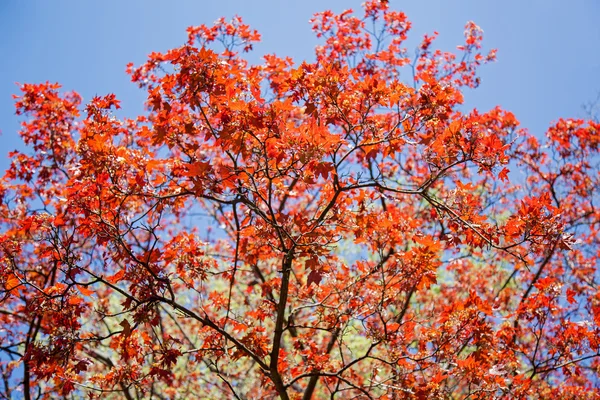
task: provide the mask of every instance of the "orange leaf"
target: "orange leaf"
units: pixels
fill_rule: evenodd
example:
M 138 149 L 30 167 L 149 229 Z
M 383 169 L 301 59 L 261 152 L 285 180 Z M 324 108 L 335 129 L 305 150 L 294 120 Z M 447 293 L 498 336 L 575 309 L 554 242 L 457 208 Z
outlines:
M 125 274 L 125 270 L 121 270 L 119 271 L 113 275 L 106 278 L 106 280 L 110 283 L 116 283 L 123 279 L 123 278 Z
M 21 285 L 21 282 L 14 273 L 11 273 L 7 279 L 5 283 L 5 286 L 6 290 L 10 291 L 17 287 Z
M 87 296 L 91 296 L 94 292 L 94 291 L 87 288 L 86 286 L 79 285 L 77 286 L 79 290 L 83 295 Z
M 400 327 L 400 324 L 395 322 L 394 322 L 387 325 L 388 330 L 392 332 L 396 332 Z
M 65 221 L 63 217 L 61 216 L 57 216 L 54 218 L 54 222 L 53 222 L 55 227 L 59 227 L 65 225 Z
M 75 296 L 71 296 L 68 300 L 68 304 L 71 305 L 75 305 L 79 304 L 83 302 L 83 300 L 81 297 Z

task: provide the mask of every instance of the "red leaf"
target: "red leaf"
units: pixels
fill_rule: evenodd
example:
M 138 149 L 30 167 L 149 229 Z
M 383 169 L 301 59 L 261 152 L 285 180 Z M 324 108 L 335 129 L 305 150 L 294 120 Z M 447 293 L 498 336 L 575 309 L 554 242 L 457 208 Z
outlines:
M 307 278 L 307 286 L 309 286 L 313 283 L 318 286 L 320 283 L 322 279 L 322 275 L 321 271 L 317 270 L 311 270 Z
M 210 163 L 206 162 L 202 162 L 201 161 L 190 164 L 187 165 L 187 171 L 182 173 L 183 176 L 188 176 L 192 177 L 197 176 L 201 176 L 205 175 L 207 171 L 209 171 L 211 167 Z
M 311 102 L 306 102 L 305 107 L 304 113 L 307 115 L 311 115 L 311 116 L 315 113 L 316 109 L 315 104 Z
M 498 177 L 501 181 L 506 182 L 508 182 L 508 173 L 510 172 L 509 169 L 505 168 L 504 168 L 498 173 Z

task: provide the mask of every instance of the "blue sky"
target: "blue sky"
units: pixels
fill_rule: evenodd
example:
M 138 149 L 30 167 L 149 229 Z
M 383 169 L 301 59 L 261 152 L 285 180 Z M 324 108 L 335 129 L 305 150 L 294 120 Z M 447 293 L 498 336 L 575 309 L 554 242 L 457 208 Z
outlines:
M 230 17 L 236 13 L 263 35 L 263 42 L 255 48 L 253 58 L 268 52 L 291 56 L 299 62 L 312 57 L 312 51 L 317 42 L 307 22 L 313 13 L 328 8 L 338 11 L 348 8 L 359 9 L 361 1 L 224 0 L 220 1 L 108 0 L 99 1 L 67 0 L 1 0 L 0 5 L 0 51 L 3 56 L 0 65 L 0 169 L 8 165 L 7 152 L 20 147 L 17 133 L 19 120 L 14 114 L 12 95 L 18 91 L 17 83 L 49 81 L 61 83 L 65 90 L 77 90 L 86 101 L 96 94 L 114 93 L 123 101 L 125 115 L 132 116 L 141 113 L 144 93 L 131 84 L 124 70 L 128 62 L 141 63 L 150 52 L 167 50 L 184 43 L 186 26 L 211 23 L 220 16 Z M 438 47 L 450 51 L 461 42 L 465 21 L 473 20 L 485 30 L 484 46 L 498 49 L 498 62 L 482 67 L 482 86 L 466 94 L 467 106 L 485 110 L 498 105 L 513 112 L 526 128 L 541 136 L 551 121 L 561 117 L 583 117 L 582 104 L 594 99 L 600 90 L 600 23 L 600 2 L 593 0 L 516 0 L 494 1 L 459 0 L 419 0 L 408 1 L 390 0 L 392 8 L 404 11 L 413 23 L 412 38 L 417 39 L 436 30 L 440 33 Z

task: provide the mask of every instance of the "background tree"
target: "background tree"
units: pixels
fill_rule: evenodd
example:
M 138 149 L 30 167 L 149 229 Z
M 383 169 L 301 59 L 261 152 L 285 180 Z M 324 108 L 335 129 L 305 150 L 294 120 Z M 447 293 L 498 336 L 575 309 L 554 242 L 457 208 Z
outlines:
M 403 13 L 389 10 L 387 2 L 367 1 L 363 15 L 318 13 L 311 22 L 322 43 L 312 64 L 267 55 L 261 65 L 249 65 L 242 56 L 260 36 L 238 19 L 188 29 L 189 42 L 165 53 L 153 53 L 142 67 L 128 66 L 132 80 L 148 92 L 147 113 L 135 119 L 117 119 L 110 111 L 120 106 L 114 95 L 93 98 L 80 117 L 80 97 L 53 84 L 22 85 L 16 112 L 27 117 L 20 133 L 31 153 L 15 152 L 0 187 L 1 336 L 3 396 L 122 398 L 410 398 L 523 398 L 527 397 L 592 398 L 600 394 L 598 370 L 600 307 L 597 266 L 599 251 L 599 135 L 596 121 L 559 120 L 541 140 L 520 129 L 514 115 L 499 108 L 486 112 L 462 110 L 462 90 L 478 86 L 477 67 L 495 57 L 481 52 L 481 29 L 468 22 L 459 55 L 432 49 L 435 36 L 425 36 L 413 59 L 402 46 L 411 24 Z

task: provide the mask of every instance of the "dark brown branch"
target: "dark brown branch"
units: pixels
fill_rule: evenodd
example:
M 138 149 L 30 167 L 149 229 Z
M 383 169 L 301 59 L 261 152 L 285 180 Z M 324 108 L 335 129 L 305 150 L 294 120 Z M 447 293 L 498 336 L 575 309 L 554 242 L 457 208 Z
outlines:
M 269 369 L 271 374 L 271 378 L 281 399 L 285 400 L 289 399 L 286 388 L 284 384 L 278 369 L 279 353 L 281 346 L 282 336 L 284 331 L 285 313 L 287 301 L 294 251 L 292 247 L 286 254 L 282 262 L 282 277 L 279 301 L 277 306 L 277 310 L 275 326 L 273 338 L 273 346 L 270 355 L 270 364 Z

